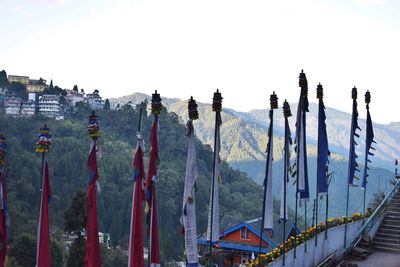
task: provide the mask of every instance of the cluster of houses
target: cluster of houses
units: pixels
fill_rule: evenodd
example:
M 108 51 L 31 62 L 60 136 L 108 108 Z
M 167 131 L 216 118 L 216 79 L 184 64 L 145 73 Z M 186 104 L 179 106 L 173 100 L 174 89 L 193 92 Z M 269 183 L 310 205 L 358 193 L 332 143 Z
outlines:
M 7 88 L 0 88 L 0 110 L 10 115 L 17 116 L 31 116 L 35 114 L 39 114 L 57 119 L 64 119 L 64 114 L 76 112 L 76 103 L 80 102 L 87 103 L 93 110 L 102 109 L 104 106 L 105 102 L 99 94 L 98 90 L 96 90 L 91 94 L 86 94 L 82 89 L 80 92 L 77 90 L 66 90 L 67 94 L 62 104 L 60 102 L 62 95 L 48 94 L 44 94 L 45 89 L 50 87 L 46 84 L 46 80 L 41 79 L 37 80 L 31 79 L 27 76 L 8 75 L 8 80 L 10 84 L 19 83 L 25 86 L 28 93 L 28 100 L 23 99 Z

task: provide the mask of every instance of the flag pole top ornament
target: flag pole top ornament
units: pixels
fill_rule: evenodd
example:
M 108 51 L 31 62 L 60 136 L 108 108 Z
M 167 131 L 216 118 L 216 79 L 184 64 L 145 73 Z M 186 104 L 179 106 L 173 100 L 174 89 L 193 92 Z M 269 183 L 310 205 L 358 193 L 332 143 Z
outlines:
M 157 115 L 161 113 L 162 107 L 162 100 L 160 96 L 161 95 L 157 93 L 157 91 L 156 89 L 154 94 L 152 94 L 151 105 L 151 110 L 152 114 Z
M 357 89 L 358 88 L 354 87 L 352 89 L 352 99 L 355 100 L 357 99 Z
M 303 71 L 302 69 L 301 72 L 299 75 L 299 87 L 304 88 L 302 87 L 307 87 L 308 85 L 308 84 L 307 80 L 306 75 Z
M 277 109 L 278 107 L 278 98 L 275 92 L 275 91 L 272 92 L 274 93 L 270 95 L 270 108 L 273 109 Z
M 368 107 L 368 105 L 371 101 L 371 95 L 369 91 L 368 90 L 365 94 L 365 102 L 367 105 Z
M 100 136 L 100 129 L 97 114 L 96 116 L 94 110 L 91 115 L 89 117 L 88 132 L 90 136 L 94 141 L 98 139 Z
M 197 108 L 198 106 L 196 102 L 193 98 L 193 96 L 192 95 L 188 102 L 188 107 L 189 119 L 192 120 L 196 120 L 200 117 L 199 116 Z
M 292 116 L 289 103 L 288 103 L 286 99 L 283 104 L 283 113 L 285 118 L 291 117 Z
M 317 99 L 318 99 L 322 100 L 323 98 L 323 88 L 320 82 L 317 87 Z
M 6 138 L 4 134 L 2 133 L 0 133 L 0 166 L 4 165 L 5 161 L 5 156 L 7 147 Z
M 44 154 L 49 152 L 49 150 L 51 143 L 52 139 L 50 133 L 49 133 L 50 131 L 49 126 L 48 128 L 46 123 L 43 128 L 42 126 L 40 129 L 40 132 L 38 136 L 38 139 L 36 143 L 36 152 L 38 153 L 42 153 Z
M 216 112 L 221 112 L 222 110 L 222 102 L 223 98 L 222 98 L 221 94 L 218 89 L 217 90 L 214 94 L 213 99 L 212 110 Z

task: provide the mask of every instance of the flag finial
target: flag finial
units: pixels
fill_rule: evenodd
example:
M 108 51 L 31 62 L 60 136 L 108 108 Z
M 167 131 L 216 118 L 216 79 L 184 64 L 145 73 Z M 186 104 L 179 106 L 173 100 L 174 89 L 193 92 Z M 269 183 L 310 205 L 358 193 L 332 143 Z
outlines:
M 155 115 L 157 115 L 161 113 L 162 107 L 162 100 L 160 96 L 161 95 L 157 93 L 157 91 L 156 89 L 154 94 L 152 94 L 151 105 L 151 112 Z
M 189 119 L 192 120 L 196 120 L 200 117 L 199 116 L 197 108 L 198 106 L 196 102 L 193 98 L 193 96 L 192 95 L 188 103 L 188 107 Z
M 292 116 L 289 103 L 288 103 L 286 99 L 283 104 L 283 113 L 285 118 L 291 117 Z
M 218 112 L 222 111 L 222 101 L 223 99 L 220 92 L 219 93 L 219 89 L 217 89 L 217 90 L 214 94 L 213 99 L 212 110 L 216 112 Z
M 36 143 L 36 152 L 39 153 L 48 153 L 51 143 L 51 136 L 49 132 L 50 130 L 47 126 L 47 124 L 45 124 L 43 128 L 42 126 L 40 129 L 40 132 L 38 136 L 38 139 Z
M 299 76 L 299 87 L 301 87 L 301 96 L 303 97 L 307 97 L 308 93 L 308 84 L 307 80 L 306 75 L 303 71 L 303 69 Z
M 99 124 L 97 116 L 93 110 L 91 114 L 89 117 L 88 132 L 91 137 L 94 141 L 98 139 L 100 136 L 100 131 Z
M 272 92 L 274 93 L 270 95 L 270 105 L 271 109 L 277 109 L 278 107 L 278 98 L 275 92 L 275 91 Z
M 323 95 L 323 88 L 320 82 L 317 87 L 317 99 L 321 99 L 322 101 Z
M 357 88 L 354 86 L 352 89 L 352 99 L 356 100 L 357 98 Z
M 371 101 L 371 95 L 369 91 L 367 89 L 367 92 L 365 94 L 365 103 L 368 105 Z
M 0 133 L 0 166 L 4 165 L 5 161 L 6 148 L 7 148 L 6 138 L 4 134 L 2 133 Z

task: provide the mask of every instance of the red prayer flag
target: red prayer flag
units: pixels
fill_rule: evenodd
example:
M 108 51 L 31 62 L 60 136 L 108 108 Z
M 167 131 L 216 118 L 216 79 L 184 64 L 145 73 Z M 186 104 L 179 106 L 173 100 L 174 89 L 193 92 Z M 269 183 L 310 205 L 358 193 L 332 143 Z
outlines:
M 138 140 L 137 149 L 135 155 L 133 163 L 134 169 L 134 173 L 133 180 L 134 184 L 133 189 L 132 203 L 131 222 L 130 230 L 129 251 L 128 267 L 143 267 L 144 263 L 143 248 L 143 210 L 142 206 L 143 196 L 143 190 L 142 186 L 144 178 L 144 173 L 143 152 Z
M 96 152 L 96 144 L 94 141 L 88 160 L 89 178 L 87 190 L 87 237 L 86 250 L 85 267 L 101 267 L 100 248 L 98 230 L 98 224 L 97 205 L 96 196 L 97 190 L 98 172 Z

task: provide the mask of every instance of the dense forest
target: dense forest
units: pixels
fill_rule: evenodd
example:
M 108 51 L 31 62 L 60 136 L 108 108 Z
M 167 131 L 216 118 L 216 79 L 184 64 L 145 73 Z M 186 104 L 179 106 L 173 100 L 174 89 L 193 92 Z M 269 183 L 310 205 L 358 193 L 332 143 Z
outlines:
M 86 163 L 90 145 L 90 139 L 87 133 L 87 126 L 90 109 L 84 105 L 80 105 L 78 112 L 63 120 L 58 121 L 40 116 L 25 118 L 15 118 L 0 114 L 0 131 L 6 135 L 8 146 L 5 168 L 7 179 L 9 209 L 12 222 L 9 229 L 9 238 L 10 254 L 9 266 L 33 266 L 35 255 L 35 237 L 40 194 L 40 156 L 35 151 L 35 143 L 39 129 L 45 124 L 49 125 L 53 140 L 48 159 L 51 176 L 52 197 L 50 205 L 50 217 L 52 238 L 53 260 L 55 266 L 62 266 L 67 262 L 68 252 L 63 242 L 64 211 L 69 207 L 74 196 L 86 188 L 87 178 L 87 168 Z M 98 195 L 99 223 L 100 231 L 110 234 L 111 247 L 127 248 L 129 230 L 132 187 L 131 177 L 133 171 L 132 162 L 136 139 L 137 112 L 130 105 L 126 105 L 120 110 L 98 110 L 98 114 L 102 134 L 99 141 L 100 149 L 98 163 L 99 167 L 101 191 Z M 163 111 L 160 117 L 159 135 L 160 157 L 157 181 L 161 254 L 163 263 L 183 259 L 183 240 L 181 236 L 179 220 L 181 213 L 187 145 L 186 130 L 176 114 Z M 222 184 L 220 190 L 220 206 L 221 226 L 244 220 L 261 217 L 262 188 L 241 172 L 230 168 L 227 163 L 222 162 Z M 206 231 L 209 194 L 209 185 L 212 169 L 212 151 L 210 147 L 202 144 L 197 140 L 197 160 L 199 177 L 196 189 L 198 228 L 199 233 Z M 120 254 L 110 249 L 102 252 L 103 266 L 125 266 L 126 262 Z M 152 116 L 143 116 L 142 130 L 145 140 L 149 140 L 149 133 L 152 120 Z M 145 165 L 146 167 L 149 149 L 146 141 Z

